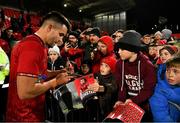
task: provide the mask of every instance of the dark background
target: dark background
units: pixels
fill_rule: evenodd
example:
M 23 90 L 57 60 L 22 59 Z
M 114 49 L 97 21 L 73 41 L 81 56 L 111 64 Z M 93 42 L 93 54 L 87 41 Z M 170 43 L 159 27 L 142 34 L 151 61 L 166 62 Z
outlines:
M 151 33 L 157 30 L 160 30 L 164 28 L 169 28 L 175 33 L 180 31 L 176 28 L 178 24 L 180 27 L 180 20 L 178 16 L 179 12 L 178 9 L 179 7 L 178 0 L 0 0 L 0 5 L 10 6 L 13 7 L 25 10 L 29 10 L 37 12 L 42 15 L 51 10 L 56 10 L 60 11 L 66 16 L 71 19 L 80 21 L 84 18 L 88 19 L 93 20 L 95 15 L 106 12 L 114 13 L 116 12 L 127 11 L 127 29 L 135 29 L 141 32 L 147 33 Z M 87 9 L 82 10 L 81 14 L 78 10 L 84 7 Z M 65 8 L 63 3 L 67 3 L 68 6 Z

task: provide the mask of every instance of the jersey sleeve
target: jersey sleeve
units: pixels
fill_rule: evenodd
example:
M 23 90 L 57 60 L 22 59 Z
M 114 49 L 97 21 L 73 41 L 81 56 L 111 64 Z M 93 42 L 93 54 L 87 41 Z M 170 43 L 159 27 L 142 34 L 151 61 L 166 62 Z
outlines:
M 40 70 L 40 66 L 39 66 L 41 61 L 40 60 L 42 54 L 41 53 L 42 51 L 41 50 L 42 48 L 37 45 L 39 44 L 33 43 L 32 44 L 26 43 L 28 44 L 24 44 L 24 45 L 21 49 L 19 55 L 20 53 L 18 60 L 18 65 L 17 70 L 18 74 L 25 74 L 29 76 L 34 76 L 38 75 Z

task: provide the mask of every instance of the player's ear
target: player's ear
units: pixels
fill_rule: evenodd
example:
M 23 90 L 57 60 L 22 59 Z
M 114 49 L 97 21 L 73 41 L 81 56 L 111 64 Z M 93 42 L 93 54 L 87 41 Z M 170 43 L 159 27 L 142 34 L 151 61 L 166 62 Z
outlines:
M 52 24 L 48 24 L 47 27 L 47 31 L 49 32 L 53 29 L 53 25 Z

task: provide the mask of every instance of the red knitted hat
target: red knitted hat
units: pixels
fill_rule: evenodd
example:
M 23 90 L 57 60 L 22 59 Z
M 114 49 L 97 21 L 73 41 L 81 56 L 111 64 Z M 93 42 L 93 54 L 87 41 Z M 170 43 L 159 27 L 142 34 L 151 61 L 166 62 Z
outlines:
M 115 71 L 116 62 L 117 62 L 116 58 L 112 57 L 105 57 L 107 58 L 103 58 L 101 61 L 101 63 L 105 63 L 108 64 L 111 69 L 112 73 L 116 72 Z

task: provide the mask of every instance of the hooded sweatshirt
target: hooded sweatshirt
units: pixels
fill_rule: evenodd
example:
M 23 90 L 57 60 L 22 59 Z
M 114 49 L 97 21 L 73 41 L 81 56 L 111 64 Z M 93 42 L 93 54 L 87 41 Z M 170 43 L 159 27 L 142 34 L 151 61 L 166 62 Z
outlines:
M 124 102 L 127 99 L 131 99 L 132 101 L 140 106 L 145 105 L 152 94 L 155 86 L 156 80 L 156 73 L 155 68 L 148 58 L 140 52 L 141 53 L 138 53 L 137 59 L 133 62 L 119 60 L 118 61 L 116 65 L 116 71 L 115 73 L 116 81 L 119 87 L 119 91 L 118 98 L 119 100 Z

